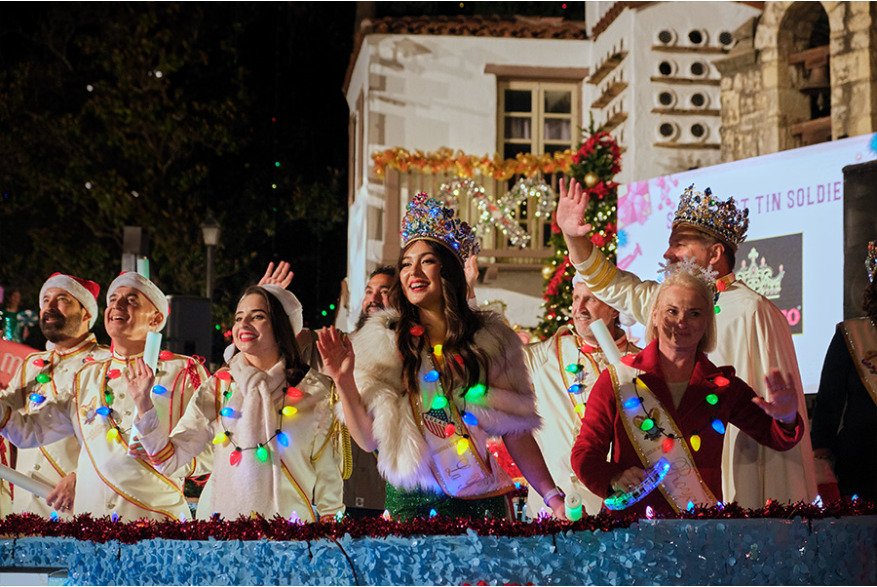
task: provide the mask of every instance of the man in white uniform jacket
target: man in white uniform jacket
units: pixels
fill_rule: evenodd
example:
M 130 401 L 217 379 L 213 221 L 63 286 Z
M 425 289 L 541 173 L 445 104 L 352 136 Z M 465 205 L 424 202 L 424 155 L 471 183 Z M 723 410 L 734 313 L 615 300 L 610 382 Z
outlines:
M 798 412 L 807 414 L 792 337 L 785 317 L 771 302 L 736 279 L 733 270 L 737 246 L 745 239 L 748 228 L 748 209 L 738 211 L 733 199 L 719 200 L 708 189 L 703 193 L 695 192 L 692 185 L 682 194 L 664 257 L 670 263 L 692 257 L 700 266 L 717 271 L 717 349 L 708 356 L 715 365 L 733 365 L 738 376 L 763 397 L 767 396 L 765 377 L 773 369 L 779 369 L 793 383 L 798 395 Z M 762 445 L 730 425 L 726 432 L 722 468 L 724 497 L 747 508 L 762 508 L 768 498 L 782 502 L 812 501 L 816 494 L 815 470 L 809 432 L 792 450 L 777 452 Z M 590 289 L 602 300 L 645 324 L 659 285 L 617 268 L 594 246 L 587 236 L 592 227 L 583 220 L 589 197 L 576 182 L 567 190 L 562 179 L 557 219 L 568 247 L 571 261 Z
M 639 352 L 639 348 L 630 343 L 618 323 L 619 312 L 595 297 L 578 274 L 573 278 L 572 323 L 559 328 L 554 335 L 545 340 L 525 346 L 525 356 L 536 393 L 537 410 L 544 424 L 534 435 L 553 479 L 566 495 L 576 494 L 581 498 L 585 512 L 594 516 L 601 511 L 603 500 L 587 489 L 573 472 L 570 461 L 572 449 L 581 427 L 589 394 L 599 375 L 607 366 L 606 357 L 590 329 L 590 324 L 596 320 L 603 320 L 607 325 L 621 355 Z M 550 514 L 539 495 L 530 487 L 528 497 L 528 516 L 535 518 L 543 511 Z
M 117 516 L 129 520 L 141 518 L 164 520 L 190 517 L 190 511 L 182 490 L 182 478 L 166 476 L 156 471 L 132 430 L 135 403 L 128 395 L 124 373 L 144 351 L 148 331 L 161 331 L 168 315 L 168 300 L 154 283 L 134 272 L 126 272 L 117 277 L 108 288 L 105 327 L 112 340 L 112 356 L 105 360 L 88 363 L 76 374 L 72 396 L 64 403 L 53 403 L 36 413 L 24 415 L 0 401 L 0 433 L 19 447 L 34 447 L 48 444 L 75 435 L 81 447 L 77 468 L 78 486 L 72 509 L 74 514 L 90 513 L 96 516 Z M 159 358 L 153 394 L 160 425 L 170 431 L 181 417 L 194 392 L 208 376 L 203 366 L 192 358 L 163 351 Z M 198 462 L 193 459 L 190 475 L 195 471 Z
M 97 297 L 101 288 L 96 282 L 55 272 L 41 287 L 39 298 L 40 315 L 39 325 L 48 342 L 47 350 L 27 356 L 11 380 L 9 388 L 1 395 L 11 406 L 23 413 L 35 413 L 54 403 L 68 401 L 72 395 L 75 375 L 86 363 L 107 359 L 110 355 L 109 348 L 99 344 L 91 331 L 98 316 Z M 46 500 L 20 488 L 16 490 L 12 506 L 12 513 L 33 513 L 48 518 L 57 506 L 62 510 L 73 503 L 76 484 L 76 469 L 80 447 L 75 437 L 71 436 L 59 441 L 35 448 L 19 448 L 15 468 L 20 472 L 55 488 Z

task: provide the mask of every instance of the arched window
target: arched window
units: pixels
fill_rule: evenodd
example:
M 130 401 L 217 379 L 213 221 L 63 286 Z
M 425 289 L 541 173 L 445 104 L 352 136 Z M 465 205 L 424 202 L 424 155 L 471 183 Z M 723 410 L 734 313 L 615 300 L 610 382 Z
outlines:
M 784 115 L 787 127 L 781 135 L 781 148 L 793 148 L 831 140 L 830 32 L 828 15 L 820 2 L 799 2 L 791 5 L 781 22 L 778 39 L 778 48 L 780 59 L 779 70 L 780 110 Z

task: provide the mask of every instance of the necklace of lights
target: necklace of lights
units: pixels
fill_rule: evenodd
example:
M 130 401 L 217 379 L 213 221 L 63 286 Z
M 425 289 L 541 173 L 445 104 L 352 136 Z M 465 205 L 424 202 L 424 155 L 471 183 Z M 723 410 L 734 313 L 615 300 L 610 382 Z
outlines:
M 714 313 L 719 315 L 721 309 L 718 303 L 721 293 L 725 292 L 736 279 L 735 275 L 732 272 L 715 281 L 716 292 L 714 298 Z
M 127 357 L 123 359 L 113 359 L 107 362 L 104 371 L 103 381 L 100 395 L 101 405 L 95 410 L 96 414 L 102 417 L 109 426 L 106 433 L 106 439 L 110 441 L 121 441 L 124 434 L 128 434 L 133 426 L 122 428 L 115 416 L 120 414 L 112 407 L 115 402 L 115 391 L 110 387 L 109 382 L 122 378 L 123 369 L 115 368 L 110 368 L 115 360 L 120 360 L 124 362 L 124 369 L 128 367 L 128 361 L 137 357 Z M 154 384 L 151 390 L 155 395 L 163 395 L 167 393 L 167 388 L 159 384 Z M 159 352 L 159 360 L 164 361 L 174 358 L 174 353 L 167 350 Z M 160 365 L 156 370 L 156 376 L 160 374 L 161 370 Z
M 625 400 L 622 405 L 625 410 L 630 411 L 642 410 L 643 415 L 638 426 L 647 440 L 656 440 L 663 435 L 662 448 L 663 453 L 669 453 L 679 438 L 675 433 L 667 433 L 656 421 L 644 406 L 640 391 L 641 387 L 652 394 L 650 389 L 640 377 L 636 377 L 633 382 L 636 395 Z M 699 451 L 701 444 L 700 432 L 705 428 L 701 427 L 689 436 L 688 443 L 695 452 Z M 713 418 L 710 425 L 715 432 L 721 435 L 725 434 L 725 425 L 720 418 Z M 718 394 L 710 392 L 705 396 L 704 400 L 710 407 L 715 408 L 719 402 Z M 710 380 L 719 388 L 729 386 L 730 380 L 720 375 Z
M 561 372 L 561 376 L 567 391 L 574 410 L 579 418 L 583 418 L 587 402 L 583 398 L 583 394 L 585 390 L 584 381 L 585 373 L 584 366 L 581 359 L 583 356 L 587 358 L 595 372 L 600 372 L 599 366 L 595 360 L 588 354 L 583 351 L 582 347 L 584 343 L 574 331 L 572 327 L 568 327 L 576 342 L 577 350 L 576 362 L 567 364 Z M 563 365 L 562 348 L 562 336 L 558 336 L 556 343 L 556 352 L 558 363 Z M 575 376 L 574 382 L 571 385 L 567 379 L 566 372 Z
M 486 386 L 480 382 L 468 388 L 463 396 L 463 409 L 459 410 L 449 399 L 444 390 L 440 380 L 441 376 L 436 366 L 440 366 L 445 359 L 445 355 L 442 344 L 432 345 L 431 357 L 433 368 L 423 375 L 423 382 L 433 384 L 433 398 L 427 411 L 422 414 L 426 415 L 431 411 L 437 411 L 444 414 L 447 424 L 444 429 L 445 438 L 450 438 L 456 434 L 459 438 L 455 443 L 457 454 L 461 455 L 470 449 L 470 437 L 467 426 L 478 426 L 478 419 L 474 414 L 466 410 L 467 402 L 477 403 L 483 398 L 487 390 Z M 412 336 L 419 337 L 423 335 L 425 331 L 421 325 L 414 325 L 409 329 Z M 459 354 L 449 354 L 453 361 L 462 367 L 463 359 Z M 458 412 L 459 427 L 455 422 L 454 412 Z
M 37 384 L 41 386 L 51 383 L 57 397 L 57 389 L 54 384 L 53 379 L 53 372 L 56 365 L 55 361 L 55 357 L 59 357 L 59 363 L 64 360 L 68 360 L 80 353 L 85 351 L 90 345 L 90 341 L 87 339 L 81 345 L 81 347 L 64 354 L 61 354 L 54 350 L 50 351 L 50 356 L 49 360 L 40 357 L 33 360 L 32 364 L 42 370 L 35 377 L 34 381 L 28 385 L 29 388 Z M 45 402 L 46 396 L 39 390 L 33 390 L 28 395 L 29 400 L 35 407 Z M 90 354 L 83 359 L 83 364 L 94 361 L 94 357 Z
M 270 461 L 271 453 L 268 445 L 273 439 L 283 448 L 287 448 L 291 441 L 290 436 L 282 430 L 283 417 L 290 418 L 296 415 L 299 410 L 294 406 L 288 405 L 287 401 L 296 402 L 304 398 L 304 393 L 295 386 L 289 386 L 283 396 L 283 405 L 278 409 L 277 426 L 273 434 L 262 442 L 250 447 L 239 446 L 233 439 L 233 432 L 229 430 L 226 421 L 239 415 L 240 412 L 227 405 L 237 387 L 230 372 L 226 370 L 217 372 L 215 377 L 226 385 L 222 395 L 222 407 L 219 412 L 218 423 L 223 429 L 215 435 L 212 441 L 214 445 L 226 446 L 230 443 L 234 448 L 229 455 L 229 464 L 235 467 L 241 462 L 244 452 L 255 451 L 255 456 L 258 461 L 265 463 Z

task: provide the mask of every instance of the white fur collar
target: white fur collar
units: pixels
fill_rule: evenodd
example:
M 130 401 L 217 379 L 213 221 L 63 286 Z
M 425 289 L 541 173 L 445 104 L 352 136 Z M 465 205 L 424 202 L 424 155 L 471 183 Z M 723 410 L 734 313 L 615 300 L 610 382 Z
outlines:
M 395 327 L 399 319 L 398 311 L 388 309 L 372 315 L 353 338 L 356 364 L 355 377 L 365 405 L 374 418 L 373 433 L 378 445 L 378 464 L 380 472 L 391 484 L 404 489 L 423 489 L 440 490 L 430 469 L 431 453 L 420 431 L 407 396 L 402 394 L 402 358 L 397 348 Z M 478 418 L 480 427 L 492 435 L 531 431 L 541 424 L 535 408 L 535 398 L 525 364 L 521 342 L 511 329 L 493 312 L 480 313 L 485 325 L 475 333 L 474 342 L 489 358 L 489 388 L 484 407 L 470 409 Z

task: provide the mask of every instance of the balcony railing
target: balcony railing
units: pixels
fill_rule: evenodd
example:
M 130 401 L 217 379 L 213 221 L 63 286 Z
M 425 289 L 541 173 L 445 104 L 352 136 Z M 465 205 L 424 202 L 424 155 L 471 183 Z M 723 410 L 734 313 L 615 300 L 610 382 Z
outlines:
M 534 268 L 541 267 L 545 259 L 550 258 L 554 251 L 548 245 L 551 217 L 535 216 L 537 201 L 530 199 L 516 209 L 518 223 L 530 237 L 524 248 L 512 245 L 502 231 L 493 224 L 477 232 L 483 246 L 478 258 L 482 264 L 519 267 L 530 266 Z M 383 233 L 384 262 L 394 261 L 399 249 L 399 226 L 409 199 L 422 190 L 440 200 L 440 187 L 458 178 L 451 174 L 433 174 L 416 171 L 403 173 L 389 168 L 383 180 L 384 204 Z M 473 179 L 483 187 L 487 198 L 494 202 L 509 191 L 518 180 L 519 175 L 505 182 L 478 176 Z M 476 227 L 482 214 L 475 199 L 463 193 L 456 202 L 457 215 L 463 220 Z M 551 175 L 543 178 L 556 192 L 559 176 Z

